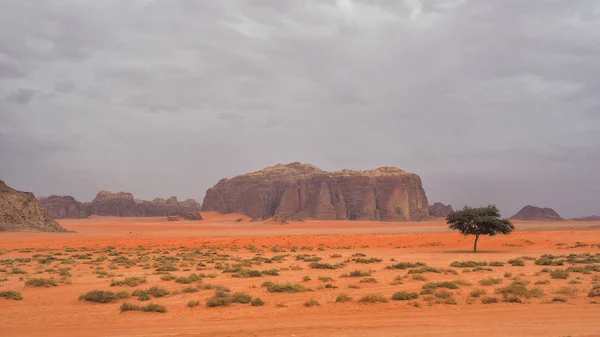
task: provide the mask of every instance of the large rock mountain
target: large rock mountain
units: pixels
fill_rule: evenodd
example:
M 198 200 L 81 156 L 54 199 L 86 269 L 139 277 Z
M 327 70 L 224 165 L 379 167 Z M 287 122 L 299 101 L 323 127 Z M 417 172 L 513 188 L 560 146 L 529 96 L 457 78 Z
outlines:
M 28 231 L 51 232 L 65 232 L 66 230 L 59 225 L 50 215 L 46 209 L 39 202 L 31 192 L 22 192 L 11 188 L 4 183 L 4 181 L 0 180 L 0 232 L 9 231 Z
M 527 205 L 509 219 L 517 220 L 536 221 L 559 221 L 564 220 L 556 211 L 551 208 L 544 208 L 528 205 Z
M 124 192 L 114 193 L 106 191 L 100 191 L 93 201 L 88 203 L 82 203 L 69 196 L 52 196 L 39 199 L 41 204 L 46 207 L 52 216 L 56 218 L 83 218 L 93 215 L 127 217 L 173 216 L 182 216 L 186 217 L 191 213 L 195 213 L 200 211 L 201 205 L 193 199 L 189 199 L 179 202 L 175 196 L 168 199 L 157 198 L 151 201 L 135 200 L 133 194 Z
M 446 205 L 440 202 L 437 202 L 432 205 L 429 206 L 429 215 L 432 217 L 446 217 L 451 213 L 453 212 L 453 208 L 450 204 Z
M 202 207 L 202 211 L 215 211 L 223 213 L 241 213 L 253 218 L 265 219 L 276 215 L 284 218 L 297 219 L 309 218 L 329 220 L 337 219 L 395 221 L 421 220 L 428 217 L 428 202 L 419 176 L 393 167 L 383 167 L 373 170 L 364 171 L 344 170 L 336 172 L 326 172 L 312 165 L 297 163 L 281 164 L 229 179 L 223 179 L 207 191 Z

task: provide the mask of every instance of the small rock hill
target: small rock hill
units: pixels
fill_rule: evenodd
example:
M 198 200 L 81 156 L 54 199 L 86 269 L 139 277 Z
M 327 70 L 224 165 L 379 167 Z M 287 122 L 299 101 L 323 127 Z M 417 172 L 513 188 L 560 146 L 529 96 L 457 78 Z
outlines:
M 446 218 L 449 214 L 453 212 L 453 209 L 451 205 L 445 205 L 441 202 L 437 202 L 432 205 L 429 206 L 429 215 L 432 217 L 442 217 Z
M 139 200 L 135 200 L 131 193 L 124 192 L 114 193 L 106 191 L 100 191 L 92 202 L 86 203 L 82 203 L 69 196 L 52 196 L 39 199 L 40 203 L 47 208 L 51 215 L 57 218 L 85 218 L 91 215 L 126 217 L 177 216 L 187 217 L 189 214 L 199 212 L 202 206 L 193 199 L 188 199 L 180 203 L 176 197 L 171 197 L 168 199 L 157 198 L 151 201 Z
M 274 216 L 295 220 L 308 218 L 328 220 L 365 220 L 398 221 L 420 220 L 428 217 L 428 202 L 419 176 L 393 167 L 383 167 L 373 170 L 362 171 L 348 170 L 333 172 L 326 172 L 312 165 L 295 162 L 288 164 L 280 164 L 229 179 L 223 179 L 207 191 L 202 207 L 202 211 L 215 211 L 223 213 L 240 213 L 252 218 L 266 219 Z
M 35 197 L 32 193 L 19 191 L 11 188 L 4 183 L 4 181 L 0 180 L 0 232 L 11 231 L 26 231 L 49 232 L 66 232 L 67 230 L 62 227 L 52 218 L 48 212 Z
M 528 205 L 527 205 L 509 219 L 517 220 L 536 221 L 559 221 L 564 220 L 556 211 L 551 208 L 544 208 Z
M 578 218 L 574 218 L 570 220 L 581 221 L 600 221 L 600 216 L 594 215 L 590 216 L 587 216 Z

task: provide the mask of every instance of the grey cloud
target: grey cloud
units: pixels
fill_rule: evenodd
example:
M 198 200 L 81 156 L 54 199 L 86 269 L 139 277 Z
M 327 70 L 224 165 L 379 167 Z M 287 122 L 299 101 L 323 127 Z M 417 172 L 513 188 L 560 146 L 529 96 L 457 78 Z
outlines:
M 589 186 L 600 186 L 598 151 L 600 128 L 600 46 L 600 4 L 596 1 L 445 0 L 235 1 L 128 1 L 74 2 L 63 0 L 48 2 L 11 0 L 4 3 L 0 18 L 7 28 L 0 31 L 0 97 L 11 97 L 0 102 L 0 135 L 20 140 L 0 144 L 2 178 L 39 194 L 68 193 L 87 200 L 101 188 L 130 191 L 142 198 L 169 195 L 202 199 L 205 190 L 219 179 L 280 162 L 304 161 L 330 170 L 394 165 L 421 174 L 430 199 L 455 205 L 497 203 L 505 214 L 515 212 L 522 204 L 537 203 L 556 208 L 564 217 L 600 213 L 599 192 Z M 20 88 L 37 88 L 38 93 L 18 93 Z
M 40 92 L 34 89 L 24 88 L 19 88 L 14 92 L 8 95 L 5 99 L 8 102 L 16 103 L 21 104 L 27 104 L 31 102 L 38 93 Z

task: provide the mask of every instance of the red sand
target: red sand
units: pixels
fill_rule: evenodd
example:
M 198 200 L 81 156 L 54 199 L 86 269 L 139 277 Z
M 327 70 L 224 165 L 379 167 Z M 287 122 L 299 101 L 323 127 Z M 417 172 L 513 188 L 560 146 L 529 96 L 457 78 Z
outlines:
M 423 283 L 406 278 L 401 285 L 390 285 L 395 276 L 406 274 L 405 270 L 385 270 L 392 258 L 398 261 L 421 261 L 435 267 L 448 268 L 452 260 L 503 261 L 523 256 L 537 257 L 543 254 L 599 253 L 600 223 L 516 223 L 520 230 L 509 236 L 480 239 L 479 253 L 472 254 L 472 239 L 448 232 L 443 221 L 404 223 L 317 221 L 279 225 L 265 223 L 235 222 L 237 215 L 204 214 L 205 220 L 198 222 L 168 222 L 158 218 L 96 218 L 83 220 L 62 220 L 61 225 L 78 232 L 69 234 L 15 233 L 0 233 L 0 260 L 24 255 L 9 249 L 43 248 L 62 253 L 66 247 L 98 248 L 113 245 L 118 249 L 137 246 L 175 248 L 207 245 L 223 247 L 225 253 L 251 259 L 256 254 L 243 248 L 248 245 L 265 248 L 264 255 L 289 254 L 288 261 L 278 265 L 265 265 L 262 269 L 300 265 L 293 257 L 304 252 L 275 253 L 268 250 L 275 246 L 327 246 L 324 252 L 314 250 L 309 253 L 324 257 L 323 262 L 334 262 L 328 257 L 337 252 L 346 258 L 356 252 L 383 259 L 380 264 L 351 265 L 341 270 L 313 270 L 302 264 L 303 270 L 283 270 L 280 276 L 241 280 L 219 272 L 218 278 L 204 282 L 228 286 L 234 291 L 245 291 L 254 297 L 259 296 L 267 303 L 263 308 L 240 305 L 220 308 L 186 307 L 189 299 L 198 299 L 202 304 L 213 292 L 170 295 L 153 301 L 169 308 L 166 314 L 133 312 L 119 313 L 119 304 L 94 304 L 78 301 L 79 295 L 91 290 L 130 290 L 134 289 L 109 287 L 110 278 L 99 278 L 92 273 L 93 265 L 79 264 L 72 268 L 72 283 L 50 288 L 29 288 L 14 275 L 7 275 L 8 280 L 0 283 L 0 290 L 15 290 L 23 293 L 23 301 L 0 300 L 0 336 L 298 336 L 426 336 L 433 335 L 456 336 L 600 336 L 600 304 L 592 304 L 587 295 L 594 275 L 571 274 L 569 280 L 581 276 L 580 293 L 566 303 L 548 303 L 558 287 L 568 285 L 567 280 L 552 280 L 544 289 L 544 299 L 522 304 L 501 303 L 488 305 L 479 303 L 467 304 L 469 292 L 482 277 L 503 277 L 504 272 L 521 273 L 532 282 L 543 277 L 535 274 L 542 268 L 528 261 L 525 267 L 504 266 L 488 274 L 462 272 L 461 276 L 426 274 L 430 281 L 463 279 L 475 284 L 455 292 L 459 305 L 436 304 L 428 307 L 424 302 L 417 308 L 402 302 L 363 304 L 355 302 L 335 303 L 337 294 L 348 293 L 356 299 L 365 294 L 380 293 L 388 296 L 398 290 L 419 291 Z M 297 283 L 308 274 L 313 280 L 307 283 L 313 289 L 321 285 L 316 276 L 331 276 L 338 288 L 291 294 L 269 293 L 259 286 L 264 280 Z M 140 287 L 159 285 L 173 291 L 184 287 L 175 283 L 166 283 L 150 270 L 134 267 L 115 271 L 123 276 L 146 276 L 150 282 Z M 356 269 L 372 269 L 378 284 L 361 284 L 361 289 L 350 289 L 346 286 L 359 280 L 339 278 L 340 274 Z M 306 307 L 302 304 L 313 297 L 322 304 L 318 307 Z M 577 242 L 589 245 L 584 247 L 565 249 Z M 24 279 L 34 275 L 37 261 Z M 177 276 L 191 274 L 187 272 L 175 272 Z M 233 246 L 241 247 L 239 251 L 230 251 Z

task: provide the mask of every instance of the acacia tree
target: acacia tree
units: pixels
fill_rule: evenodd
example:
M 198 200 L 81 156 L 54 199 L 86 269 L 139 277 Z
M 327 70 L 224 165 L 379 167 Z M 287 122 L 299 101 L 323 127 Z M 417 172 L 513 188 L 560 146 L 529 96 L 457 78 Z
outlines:
M 502 218 L 498 209 L 495 205 L 489 205 L 484 207 L 472 207 L 466 206 L 462 209 L 449 214 L 446 219 L 449 229 L 458 231 L 465 236 L 470 235 L 474 235 L 475 239 L 473 251 L 477 252 L 477 243 L 480 235 L 494 236 L 498 234 L 502 234 L 506 235 L 511 233 L 515 228 L 513 224 L 507 219 Z

